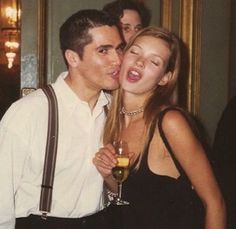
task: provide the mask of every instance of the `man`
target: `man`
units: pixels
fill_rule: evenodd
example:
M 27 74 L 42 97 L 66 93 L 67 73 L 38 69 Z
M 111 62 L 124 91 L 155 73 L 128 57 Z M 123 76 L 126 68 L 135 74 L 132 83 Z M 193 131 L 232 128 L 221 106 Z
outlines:
M 48 105 L 46 97 L 41 89 L 34 92 L 13 104 L 4 116 L 0 126 L 0 185 L 0 229 L 13 229 L 16 221 L 16 228 L 35 228 L 49 229 L 54 228 L 63 229 L 78 228 L 106 228 L 103 220 L 103 181 L 92 162 L 95 153 L 101 145 L 101 134 L 106 115 L 104 108 L 109 104 L 109 96 L 102 90 L 113 90 L 118 88 L 118 79 L 121 61 L 122 43 L 117 26 L 117 22 L 110 18 L 104 12 L 96 10 L 81 10 L 67 19 L 60 29 L 60 46 L 69 72 L 62 73 L 52 86 L 56 94 L 59 113 L 59 135 L 56 165 L 54 180 L 51 211 L 46 220 L 41 218 L 39 206 L 47 133 Z
M 218 179 L 223 193 L 225 198 L 227 209 L 227 229 L 236 229 L 236 179 L 235 175 L 236 169 L 236 123 L 235 119 L 236 115 L 236 95 L 230 99 L 230 100 L 222 113 L 216 129 L 214 142 L 213 145 L 212 157 Z

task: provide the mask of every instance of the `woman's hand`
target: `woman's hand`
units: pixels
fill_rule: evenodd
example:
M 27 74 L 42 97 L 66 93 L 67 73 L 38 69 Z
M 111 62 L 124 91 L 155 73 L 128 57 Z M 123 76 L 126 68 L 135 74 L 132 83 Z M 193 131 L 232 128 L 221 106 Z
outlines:
M 117 160 L 115 154 L 115 150 L 112 144 L 108 144 L 102 148 L 100 148 L 99 152 L 97 152 L 93 160 L 93 162 L 99 172 L 103 177 L 104 179 L 109 177 L 112 176 L 112 168 L 116 166 L 117 162 Z

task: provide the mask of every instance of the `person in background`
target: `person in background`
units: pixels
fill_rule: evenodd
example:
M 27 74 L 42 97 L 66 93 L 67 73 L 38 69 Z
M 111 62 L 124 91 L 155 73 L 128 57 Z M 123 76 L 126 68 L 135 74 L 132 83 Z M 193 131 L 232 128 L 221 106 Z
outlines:
M 118 228 L 153 229 L 188 229 L 204 228 L 209 229 L 225 229 L 225 222 L 226 214 L 224 201 L 211 167 L 199 138 L 196 126 L 188 113 L 179 107 L 170 105 L 170 99 L 178 77 L 180 65 L 180 58 L 179 41 L 174 34 L 164 29 L 156 27 L 147 27 L 137 33 L 126 46 L 120 73 L 120 89 L 114 91 L 112 103 L 108 114 L 104 132 L 104 146 L 96 155 L 93 161 L 97 168 L 104 178 L 108 193 L 114 197 L 117 191 L 117 185 L 112 176 L 112 168 L 116 166 L 117 161 L 115 155 L 114 149 L 110 143 L 118 139 L 127 142 L 130 155 L 130 174 L 123 184 L 122 199 L 128 201 L 129 205 L 121 207 L 121 215 L 120 220 L 123 224 Z
M 235 174 L 236 170 L 236 123 L 235 119 L 236 115 L 236 96 L 234 96 L 229 102 L 222 114 L 220 119 L 215 133 L 215 137 L 213 145 L 212 155 L 213 163 L 215 167 L 216 173 L 219 180 L 220 186 L 224 195 L 226 203 L 228 216 L 227 226 L 228 229 L 232 229 L 236 228 L 236 177 L 232 174 Z
M 103 8 L 103 10 L 107 12 L 113 16 L 118 18 L 120 21 L 120 26 L 123 37 L 126 43 L 129 41 L 130 37 L 131 37 L 141 29 L 148 26 L 150 23 L 151 18 L 151 14 L 149 10 L 144 4 L 143 2 L 139 2 L 131 0 L 117 0 L 106 4 Z
M 104 90 L 109 91 L 118 88 L 119 84 L 118 80 L 122 55 L 122 41 L 118 28 L 117 21 L 110 17 L 106 12 L 91 9 L 78 11 L 66 20 L 60 28 L 60 45 L 68 71 L 60 74 L 56 81 L 52 86 L 57 98 L 59 114 L 59 134 L 51 211 L 45 220 L 39 210 L 40 196 L 47 135 L 48 103 L 45 95 L 40 88 L 14 103 L 5 114 L 0 124 L 0 229 L 38 229 L 56 229 L 80 229 L 108 228 L 105 216 L 103 198 L 103 179 L 96 169 L 92 162 L 94 155 L 102 144 L 101 136 L 106 116 L 105 108 L 109 104 L 110 96 Z

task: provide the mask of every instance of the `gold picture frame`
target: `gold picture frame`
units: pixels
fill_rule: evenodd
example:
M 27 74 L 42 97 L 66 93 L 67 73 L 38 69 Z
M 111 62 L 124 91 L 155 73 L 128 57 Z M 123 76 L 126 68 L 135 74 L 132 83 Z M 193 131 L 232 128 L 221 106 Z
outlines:
M 178 103 L 192 113 L 196 115 L 199 114 L 200 98 L 200 84 L 201 52 L 201 22 L 202 4 L 202 0 L 161 0 L 161 26 L 162 26 L 176 33 L 179 37 L 181 41 L 182 53 L 182 65 L 180 74 L 180 78 L 178 84 Z M 178 22 L 178 28 L 173 27 L 175 22 L 176 24 L 176 19 Z M 176 16 L 176 11 L 177 13 L 177 19 Z

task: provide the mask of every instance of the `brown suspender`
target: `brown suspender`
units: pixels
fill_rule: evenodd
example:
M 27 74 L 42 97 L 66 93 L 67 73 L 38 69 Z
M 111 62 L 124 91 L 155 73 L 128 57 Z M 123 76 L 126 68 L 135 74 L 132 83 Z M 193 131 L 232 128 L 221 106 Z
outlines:
M 42 88 L 43 91 L 47 97 L 48 101 L 48 123 L 47 140 L 45 156 L 44 165 L 44 169 L 41 188 L 40 204 L 39 209 L 42 213 L 42 218 L 45 219 L 47 218 L 47 214 L 50 212 L 51 208 L 53 185 L 55 169 L 56 161 L 57 150 L 58 136 L 58 106 L 56 96 L 54 91 L 51 85 L 47 85 L 46 87 Z
M 47 139 L 45 157 L 44 164 L 44 168 L 41 188 L 41 192 L 39 209 L 42 213 L 42 217 L 43 219 L 47 219 L 47 214 L 50 212 L 51 208 L 52 196 L 54 176 L 55 170 L 57 150 L 58 136 L 58 128 L 59 124 L 58 119 L 58 105 L 56 96 L 54 91 L 51 85 L 48 85 L 43 88 L 42 89 L 46 96 L 47 96 L 48 102 L 48 126 Z M 106 115 L 108 111 L 108 110 L 107 106 L 105 106 L 104 108 Z

